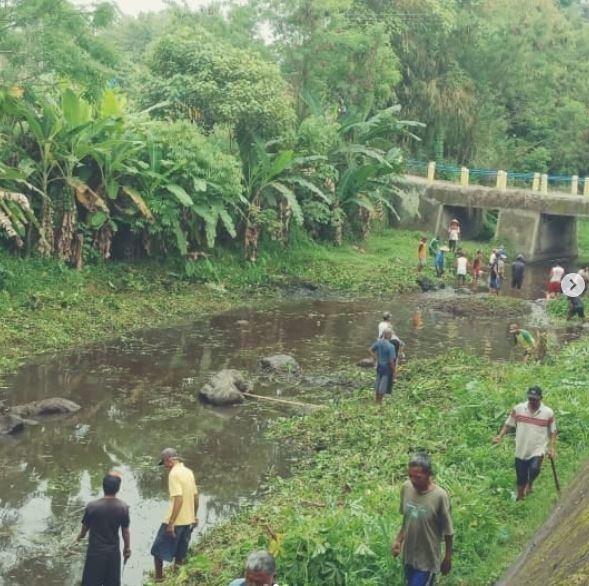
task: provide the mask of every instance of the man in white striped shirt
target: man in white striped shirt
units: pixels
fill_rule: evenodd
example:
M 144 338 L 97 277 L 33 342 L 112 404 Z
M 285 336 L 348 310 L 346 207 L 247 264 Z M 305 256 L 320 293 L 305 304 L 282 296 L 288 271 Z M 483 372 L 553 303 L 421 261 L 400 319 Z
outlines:
M 544 456 L 546 452 L 551 459 L 556 457 L 556 427 L 553 410 L 542 403 L 542 389 L 537 386 L 529 387 L 527 395 L 528 400 L 515 406 L 500 432 L 494 439 L 494 443 L 498 444 L 512 427 L 516 429 L 515 448 L 515 465 L 517 480 L 517 500 L 521 500 L 530 494 L 533 489 L 533 483 L 539 475 Z

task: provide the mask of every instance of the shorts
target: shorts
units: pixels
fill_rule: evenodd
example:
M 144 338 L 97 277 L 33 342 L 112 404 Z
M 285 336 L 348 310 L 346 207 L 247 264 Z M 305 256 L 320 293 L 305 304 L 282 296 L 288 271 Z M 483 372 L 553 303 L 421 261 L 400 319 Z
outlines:
M 523 459 L 515 458 L 515 465 L 517 481 L 518 486 L 524 486 L 538 478 L 543 460 L 543 456 L 538 456 L 528 459 Z
M 501 282 L 499 277 L 491 276 L 489 283 L 489 288 L 495 290 L 499 290 L 501 286 Z
M 389 367 L 386 370 L 380 371 L 380 367 L 377 371 L 375 386 L 375 393 L 378 395 L 392 394 L 392 389 L 394 382 L 394 374 Z
M 435 574 L 429 571 L 419 570 L 415 568 L 408 564 L 404 564 L 404 570 L 407 586 L 434 586 L 435 578 Z
M 548 285 L 548 293 L 552 293 L 557 294 L 561 293 L 561 282 L 559 281 L 550 281 Z
M 151 549 L 151 555 L 158 559 L 168 562 L 174 561 L 179 562 L 183 562 L 187 554 L 192 532 L 192 525 L 175 526 L 175 537 L 173 537 L 166 532 L 167 525 L 165 523 L 161 525 Z
M 420 268 L 424 268 L 426 265 L 426 258 L 424 257 L 419 257 L 418 260 L 418 267 Z
M 81 586 L 120 586 L 121 582 L 121 556 L 118 548 L 111 553 L 95 553 L 88 551 L 85 562 Z

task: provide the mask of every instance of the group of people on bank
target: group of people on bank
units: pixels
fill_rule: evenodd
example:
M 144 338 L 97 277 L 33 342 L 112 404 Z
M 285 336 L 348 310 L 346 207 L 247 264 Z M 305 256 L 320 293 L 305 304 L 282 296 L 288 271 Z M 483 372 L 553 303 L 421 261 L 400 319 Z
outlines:
M 433 469 L 431 460 L 426 453 L 421 452 L 413 455 L 408 464 L 408 479 L 401 488 L 400 511 L 403 518 L 401 527 L 392 547 L 393 556 L 402 555 L 406 585 L 411 586 L 432 586 L 437 573 L 447 574 L 451 571 L 454 533 L 449 496 L 446 491 L 433 482 Z M 534 483 L 540 472 L 545 455 L 552 459 L 556 458 L 556 424 L 553 410 L 542 403 L 543 391 L 539 386 L 531 386 L 527 392 L 527 401 L 520 403 L 513 408 L 500 432 L 493 439 L 494 444 L 499 444 L 510 430 L 515 429 L 515 464 L 517 490 L 516 499 L 522 500 L 533 492 Z M 378 338 L 370 348 L 376 366 L 375 401 L 381 405 L 385 395 L 392 393 L 398 358 L 402 342 L 395 333 L 390 320 L 390 312 L 385 312 L 378 328 Z M 516 342 L 526 347 L 535 345 L 531 334 L 513 323 L 509 331 L 516 337 Z
M 464 287 L 470 274 L 473 289 L 478 288 L 480 280 L 485 274 L 485 263 L 482 251 L 478 249 L 471 262 L 465 252 L 459 244 L 461 232 L 460 223 L 457 219 L 453 219 L 450 223 L 448 230 L 448 246 L 442 245 L 440 238 L 436 235 L 428 242 L 425 236 L 420 237 L 417 253 L 418 259 L 417 268 L 420 273 L 427 265 L 427 259 L 428 253 L 433 260 L 433 267 L 437 276 L 440 277 L 445 273 L 447 264 L 446 253 L 453 252 L 455 257 L 453 265 L 455 270 L 456 282 L 459 287 Z M 505 248 L 502 246 L 492 250 L 486 265 L 489 292 L 499 295 L 505 279 L 507 254 Z M 549 271 L 546 297 L 551 300 L 562 293 L 562 280 L 567 272 L 558 261 Z M 526 267 L 524 256 L 519 253 L 511 264 L 511 288 L 517 290 L 522 288 Z M 567 320 L 577 316 L 584 320 L 584 303 L 579 297 L 569 297 L 569 307 Z M 579 270 L 577 274 L 582 277 L 585 283 L 585 290 L 589 289 L 589 266 Z
M 400 488 L 400 513 L 402 518 L 400 528 L 391 545 L 392 555 L 401 557 L 407 586 L 433 586 L 436 574 L 448 575 L 452 568 L 454 532 L 450 498 L 447 492 L 434 482 L 434 468 L 429 455 L 421 450 L 410 457 L 407 470 L 408 478 Z M 130 514 L 128 506 L 118 498 L 122 477 L 117 472 L 111 472 L 103 478 L 103 497 L 88 504 L 84 512 L 79 539 L 89 538 L 81 586 L 121 586 L 121 568 L 131 556 Z M 179 567 L 185 562 L 193 530 L 198 526 L 199 496 L 194 474 L 183 462 L 174 448 L 165 448 L 158 463 L 167 470 L 170 503 L 167 514 L 157 532 L 151 551 L 154 561 L 155 582 L 163 582 L 165 561 Z M 531 495 L 546 456 L 556 458 L 556 424 L 553 410 L 543 403 L 543 390 L 535 385 L 527 390 L 527 400 L 513 407 L 502 428 L 492 441 L 498 445 L 509 431 L 515 430 L 515 470 L 517 490 L 516 499 L 521 500 Z M 370 348 L 376 366 L 375 401 L 381 405 L 385 395 L 392 394 L 399 360 L 403 353 L 404 343 L 395 333 L 389 312 L 385 312 L 378 326 L 378 338 Z M 475 284 L 483 273 L 483 254 L 478 250 L 471 266 L 460 246 L 460 224 L 454 220 L 449 229 L 449 247 L 441 246 L 438 238 L 433 238 L 428 247 L 427 238 L 421 238 L 418 251 L 419 271 L 426 266 L 427 250 L 432 254 L 438 275 L 444 272 L 444 253 L 452 251 L 456 256 L 456 273 L 459 284 L 464 285 L 470 270 Z M 247 557 L 243 576 L 232 581 L 228 586 L 276 586 L 277 575 L 276 561 L 270 553 L 262 550 L 253 552 Z M 501 248 L 494 250 L 488 261 L 490 289 L 498 294 L 505 272 L 505 251 Z M 561 294 L 561 281 L 566 271 L 557 264 L 550 272 L 548 295 L 555 296 Z M 512 288 L 520 289 L 524 279 L 525 261 L 519 254 L 511 266 Z M 530 333 L 513 323 L 509 329 L 518 345 L 530 350 L 535 343 Z M 584 318 L 582 300 L 568 297 L 581 303 L 569 307 L 569 319 L 575 315 Z M 589 267 L 578 272 L 589 284 Z M 121 538 L 123 546 L 121 559 Z

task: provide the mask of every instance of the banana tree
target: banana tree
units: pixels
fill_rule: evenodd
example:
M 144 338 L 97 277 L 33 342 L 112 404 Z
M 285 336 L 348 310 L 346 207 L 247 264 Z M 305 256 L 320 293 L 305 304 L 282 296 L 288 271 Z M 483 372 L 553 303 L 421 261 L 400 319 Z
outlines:
M 402 132 L 418 139 L 406 129 L 412 126 L 423 126 L 418 123 L 397 120 L 399 106 L 392 106 L 368 118 L 351 113 L 343 120 L 338 128 L 339 143 L 328 155 L 329 162 L 335 167 L 338 177 L 334 194 L 332 211 L 335 243 L 341 244 L 343 237 L 343 225 L 345 220 L 357 222 L 361 238 L 366 238 L 369 232 L 372 219 L 384 210 L 388 210 L 394 215 L 399 217 L 391 201 L 392 196 L 399 193 L 393 181 L 400 171 L 402 162 L 402 151 L 391 143 Z
M 293 150 L 283 150 L 273 153 L 269 150 L 275 143 L 264 143 L 257 142 L 253 145 L 252 154 L 245 177 L 243 202 L 245 206 L 244 253 L 247 260 L 255 262 L 261 233 L 264 227 L 272 229 L 278 238 L 284 241 L 288 236 L 291 219 L 300 226 L 303 222 L 304 216 L 295 192 L 297 188 L 305 189 L 328 204 L 330 199 L 324 192 L 305 176 L 305 167 L 324 157 L 297 157 Z

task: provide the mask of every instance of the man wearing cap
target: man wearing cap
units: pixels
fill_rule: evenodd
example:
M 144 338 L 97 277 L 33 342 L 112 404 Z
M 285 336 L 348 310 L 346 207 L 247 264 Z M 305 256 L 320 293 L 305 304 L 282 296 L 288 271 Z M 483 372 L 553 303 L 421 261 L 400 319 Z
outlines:
M 516 429 L 515 448 L 515 465 L 517 480 L 517 500 L 521 500 L 532 492 L 533 484 L 540 472 L 545 452 L 552 459 L 556 457 L 556 428 L 553 410 L 542 403 L 542 389 L 537 386 L 529 387 L 527 394 L 528 400 L 515 406 L 500 432 L 494 439 L 494 443 L 498 444 L 512 427 Z M 545 449 L 549 440 L 548 450 Z
M 159 530 L 150 553 L 154 556 L 156 582 L 161 582 L 163 578 L 163 561 L 169 562 L 174 561 L 175 565 L 181 565 L 185 562 L 192 531 L 198 525 L 198 491 L 193 472 L 180 461 L 177 452 L 174 448 L 165 448 L 162 453 L 159 464 L 164 466 L 168 471 L 168 487 L 170 498 L 170 505 L 164 521 Z
M 530 333 L 530 332 L 526 330 L 521 328 L 517 323 L 510 324 L 509 333 L 514 336 L 514 342 L 516 346 L 520 346 L 524 351 L 524 359 L 527 360 L 531 355 L 536 345 L 536 341 Z

